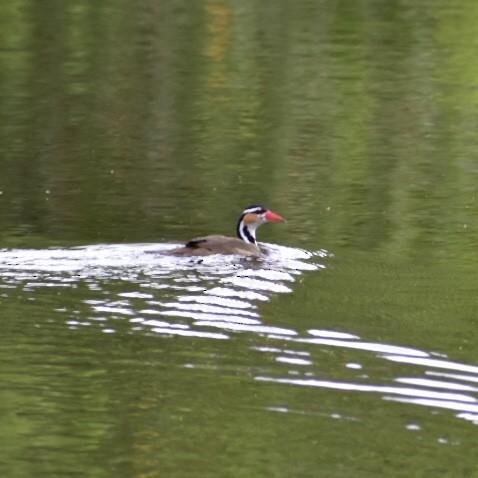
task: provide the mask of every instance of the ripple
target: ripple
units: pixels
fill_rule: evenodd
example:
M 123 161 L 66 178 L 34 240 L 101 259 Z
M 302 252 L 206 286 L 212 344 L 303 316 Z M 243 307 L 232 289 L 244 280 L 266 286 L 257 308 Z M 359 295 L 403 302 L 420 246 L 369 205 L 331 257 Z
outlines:
M 478 392 L 478 387 L 469 386 L 456 383 L 427 379 L 422 378 L 406 377 L 396 378 L 396 382 L 403 383 L 423 387 L 440 388 L 452 390 L 456 390 L 472 392 Z
M 226 330 L 230 330 L 244 332 L 250 332 L 258 334 L 276 334 L 293 336 L 298 334 L 294 330 L 271 326 L 262 325 L 258 324 L 250 324 L 238 322 L 236 323 L 228 321 L 220 322 L 222 321 L 210 321 L 204 320 L 202 321 L 198 320 L 195 325 L 201 327 L 216 327 L 221 328 Z
M 406 347 L 380 343 L 362 341 L 348 340 L 342 340 L 323 338 L 314 338 L 300 337 L 298 338 L 290 339 L 300 343 L 304 343 L 320 345 L 324 345 L 336 347 L 347 348 L 372 352 L 376 352 L 401 355 L 405 356 L 422 357 L 429 357 L 429 353 L 419 350 Z M 357 337 L 349 334 L 345 334 L 346 337 L 350 335 L 353 339 L 357 339 Z
M 416 365 L 425 366 L 436 368 L 442 368 L 452 370 L 457 370 L 474 374 L 478 374 L 478 366 L 459 363 L 446 360 L 436 359 L 428 358 L 430 359 L 425 359 L 416 357 L 400 356 L 392 355 L 394 356 L 390 356 L 386 355 L 388 356 L 384 356 L 385 359 L 397 362 L 403 363 L 407 363 Z
M 350 391 L 371 392 L 383 394 L 398 395 L 404 395 L 410 397 L 417 397 L 429 399 L 439 400 L 443 407 L 450 402 L 453 403 L 460 402 L 478 404 L 478 400 L 468 395 L 453 393 L 422 390 L 416 388 L 398 387 L 379 385 L 369 385 L 313 379 L 278 378 L 259 376 L 254 378 L 259 381 L 267 381 L 284 384 L 288 384 L 320 388 L 327 388 L 339 390 Z M 474 405 L 474 406 L 478 412 L 478 405 Z
M 384 400 L 458 411 L 457 417 L 478 424 L 478 386 L 474 386 L 469 383 L 478 383 L 478 366 L 450 361 L 442 355 L 438 358 L 432 358 L 431 353 L 407 347 L 363 341 L 357 336 L 343 332 L 344 340 L 321 338 L 321 339 L 299 336 L 282 336 L 275 334 L 269 335 L 268 339 L 274 339 L 281 343 L 302 345 L 309 348 L 303 351 L 310 352 L 315 347 L 338 347 L 364 354 L 372 354 L 377 359 L 400 363 L 405 363 L 416 367 L 417 376 L 398 376 L 393 379 L 397 385 L 366 383 L 362 381 L 370 381 L 374 378 L 362 374 L 359 382 L 351 381 L 347 382 L 316 377 L 314 363 L 307 360 L 291 360 L 281 355 L 284 351 L 279 347 L 257 347 L 256 350 L 269 354 L 280 354 L 276 361 L 287 366 L 307 366 L 308 370 L 303 377 L 278 377 L 259 375 L 255 377 L 256 381 L 332 390 L 380 394 Z M 312 335 L 323 337 L 331 336 L 340 337 L 343 333 L 336 331 L 325 331 L 312 329 Z M 347 369 L 360 371 L 363 367 L 362 363 L 346 361 L 344 365 Z M 288 368 L 287 373 L 298 375 L 298 369 Z M 454 371 L 466 372 L 467 374 L 449 373 Z M 427 368 L 447 370 L 451 372 L 432 370 Z M 425 377 L 418 376 L 424 373 Z
M 156 327 L 152 329 L 152 331 L 159 334 L 168 335 L 176 335 L 188 337 L 225 340 L 230 339 L 228 335 L 221 333 L 202 332 L 190 330 L 175 329 L 169 328 L 160 327 Z
M 261 259 L 217 256 L 191 259 L 151 254 L 152 251 L 163 251 L 171 246 L 152 244 L 101 245 L 76 248 L 37 250 L 8 250 L 0 253 L 0 272 L 2 297 L 8 297 L 16 290 L 26 295 L 26 300 L 32 301 L 48 294 L 48 290 L 58 288 L 49 296 L 54 297 L 51 311 L 60 316 L 71 334 L 86 327 L 108 334 L 123 333 L 156 335 L 163 341 L 177 336 L 184 339 L 229 340 L 242 334 L 250 334 L 245 342 L 256 355 L 265 357 L 265 364 L 250 363 L 250 370 L 262 370 L 255 378 L 256 382 L 330 390 L 378 394 L 385 400 L 454 411 L 457 417 L 478 425 L 478 366 L 449 360 L 447 356 L 397 344 L 390 344 L 367 340 L 347 331 L 312 328 L 304 331 L 296 330 L 289 324 L 265 324 L 260 315 L 260 304 L 280 294 L 289 294 L 302 273 L 321 270 L 324 266 L 317 261 L 329 255 L 324 251 L 311 252 L 263 243 L 266 253 Z M 374 378 L 370 360 L 381 361 L 380 370 L 386 365 L 390 383 L 384 383 L 384 377 Z M 334 360 L 343 360 L 342 366 L 335 364 L 329 371 L 324 365 L 323 357 L 331 357 L 334 351 L 339 351 Z M 56 297 L 67 298 L 67 288 L 72 288 L 70 303 L 58 303 Z M 402 376 L 403 365 L 407 366 L 407 376 Z
M 255 307 L 252 303 L 244 300 L 237 300 L 218 296 L 210 295 L 203 295 L 201 296 L 183 296 L 178 299 L 182 302 L 195 302 L 201 304 L 209 305 L 211 304 L 222 308 L 233 309 L 250 309 Z

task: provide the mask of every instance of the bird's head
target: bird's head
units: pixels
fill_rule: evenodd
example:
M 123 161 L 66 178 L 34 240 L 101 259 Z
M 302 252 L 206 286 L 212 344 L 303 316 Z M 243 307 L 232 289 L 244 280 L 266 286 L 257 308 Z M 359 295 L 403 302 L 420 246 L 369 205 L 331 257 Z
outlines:
M 272 211 L 260 205 L 251 205 L 242 212 L 237 225 L 237 236 L 246 242 L 256 244 L 255 229 L 266 222 L 285 222 L 284 218 Z

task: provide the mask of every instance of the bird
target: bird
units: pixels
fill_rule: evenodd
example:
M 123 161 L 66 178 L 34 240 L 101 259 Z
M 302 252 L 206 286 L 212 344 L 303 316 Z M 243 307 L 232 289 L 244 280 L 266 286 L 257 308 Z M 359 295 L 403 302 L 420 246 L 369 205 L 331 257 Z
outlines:
M 261 205 L 251 205 L 244 209 L 239 218 L 236 228 L 237 237 L 230 237 L 222 235 L 209 235 L 192 239 L 182 246 L 169 251 L 169 254 L 179 256 L 206 256 L 215 254 L 230 255 L 237 255 L 259 257 L 262 252 L 256 241 L 256 229 L 263 224 L 270 222 L 285 222 L 285 220 L 278 214 Z

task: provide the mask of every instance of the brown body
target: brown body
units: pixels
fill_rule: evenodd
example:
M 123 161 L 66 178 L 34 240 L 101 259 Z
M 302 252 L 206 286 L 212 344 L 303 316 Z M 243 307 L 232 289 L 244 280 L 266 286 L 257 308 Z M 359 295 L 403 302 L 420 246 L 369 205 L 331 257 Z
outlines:
M 175 255 L 188 256 L 203 256 L 217 254 L 231 255 L 232 254 L 248 256 L 260 256 L 261 250 L 257 244 L 247 243 L 241 239 L 237 238 L 220 235 L 213 235 L 197 238 L 191 240 L 183 246 L 172 250 L 168 253 Z
M 174 249 L 168 252 L 168 254 L 182 256 L 203 256 L 216 254 L 231 255 L 239 255 L 257 257 L 261 255 L 261 250 L 256 242 L 255 231 L 260 225 L 270 221 L 283 222 L 283 218 L 277 214 L 268 210 L 262 206 L 256 205 L 248 207 L 244 210 L 240 217 L 236 227 L 237 238 L 220 235 L 213 235 L 196 238 L 189 241 L 183 246 Z

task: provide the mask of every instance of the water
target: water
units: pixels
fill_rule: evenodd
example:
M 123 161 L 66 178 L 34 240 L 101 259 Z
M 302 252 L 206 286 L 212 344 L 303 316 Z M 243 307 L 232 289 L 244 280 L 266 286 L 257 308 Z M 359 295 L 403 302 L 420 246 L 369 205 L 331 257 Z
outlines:
M 0 309 L 2 315 L 0 473 L 7 477 L 46 476 L 199 476 L 358 476 L 477 476 L 478 468 L 474 455 L 478 418 L 478 358 L 476 342 L 477 136 L 475 53 L 476 2 L 309 2 L 146 1 L 37 3 L 22 1 L 1 5 L 0 97 Z M 258 260 L 232 257 L 176 258 L 159 253 L 182 241 L 205 234 L 233 234 L 238 214 L 251 203 L 263 203 L 288 219 L 286 224 L 267 225 L 258 231 L 266 254 Z
M 357 437 L 366 437 L 360 447 L 367 453 L 378 453 L 384 439 L 409 445 L 389 458 L 393 464 L 420 445 L 424 456 L 439 447 L 446 447 L 445 457 L 471 448 L 474 443 L 474 428 L 478 422 L 478 365 L 449 358 L 445 353 L 379 339 L 379 332 L 363 336 L 351 332 L 359 327 L 327 319 L 318 288 L 302 285 L 301 290 L 317 296 L 307 301 L 313 312 L 308 318 L 307 307 L 298 306 L 294 297 L 299 283 L 328 274 L 336 259 L 325 251 L 311 252 L 265 243 L 266 256 L 258 260 L 233 257 L 179 258 L 161 254 L 173 246 L 161 244 L 129 244 L 65 248 L 4 250 L 1 257 L 2 309 L 6 312 L 2 381 L 4 385 L 2 407 L 7 417 L 3 431 L 6 475 L 109 475 L 111 470 L 124 476 L 165 473 L 174 475 L 219 476 L 230 473 L 240 476 L 263 470 L 263 474 L 297 471 L 320 462 L 336 473 L 335 445 L 345 444 L 348 450 L 357 450 Z M 234 471 L 235 454 L 249 459 Z M 350 468 L 354 459 L 351 453 L 343 465 Z M 364 475 L 374 471 L 367 467 Z

